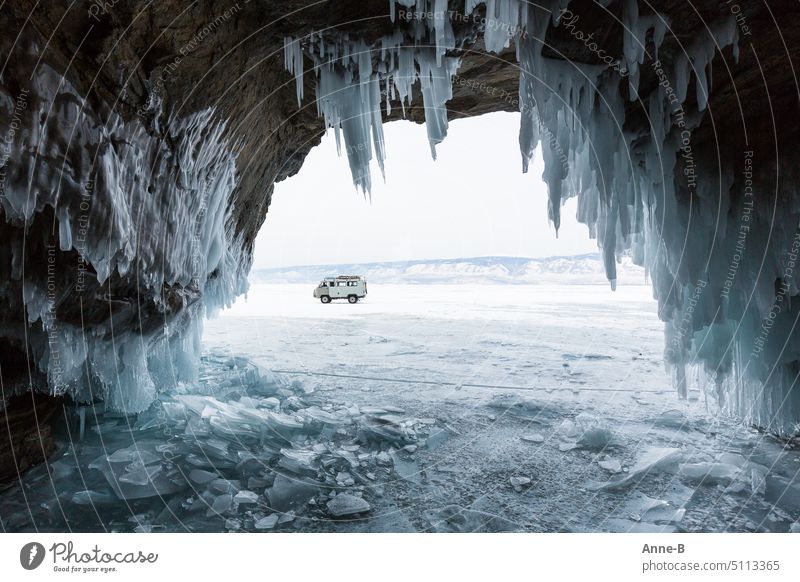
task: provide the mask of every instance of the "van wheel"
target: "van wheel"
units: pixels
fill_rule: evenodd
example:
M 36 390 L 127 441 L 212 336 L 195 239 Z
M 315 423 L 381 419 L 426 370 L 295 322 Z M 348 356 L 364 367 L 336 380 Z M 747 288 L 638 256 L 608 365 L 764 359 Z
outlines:
M 348 302 L 352 304 L 354 304 L 358 302 L 358 297 L 355 295 L 349 295 L 348 298 Z
M 323 304 L 327 304 L 331 302 L 331 300 L 330 296 L 328 296 L 324 295 L 320 297 L 320 299 Z

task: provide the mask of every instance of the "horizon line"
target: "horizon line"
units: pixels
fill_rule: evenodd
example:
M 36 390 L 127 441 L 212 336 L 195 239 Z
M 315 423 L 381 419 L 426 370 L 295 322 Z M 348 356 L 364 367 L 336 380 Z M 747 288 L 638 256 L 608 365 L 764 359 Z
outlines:
M 270 271 L 305 268 L 314 268 L 331 267 L 343 265 L 374 265 L 379 264 L 390 265 L 442 261 L 467 261 L 479 259 L 509 259 L 523 261 L 540 261 L 552 259 L 562 259 L 592 257 L 601 257 L 601 253 L 598 251 L 589 253 L 582 253 L 571 255 L 554 255 L 538 257 L 527 257 L 508 255 L 487 255 L 463 257 L 438 258 L 395 260 L 386 260 L 364 261 L 329 263 L 303 264 L 299 264 L 276 267 L 259 267 L 253 266 L 250 272 L 259 271 Z

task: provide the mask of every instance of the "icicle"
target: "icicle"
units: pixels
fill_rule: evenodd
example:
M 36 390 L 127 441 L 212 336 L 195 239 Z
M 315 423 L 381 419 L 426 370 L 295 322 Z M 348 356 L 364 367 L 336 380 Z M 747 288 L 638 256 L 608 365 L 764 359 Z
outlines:
M 436 55 L 437 66 L 441 66 L 442 62 L 442 57 L 448 49 L 452 49 L 454 47 L 449 45 L 453 41 L 452 34 L 452 30 L 448 30 L 450 27 L 450 19 L 447 12 L 448 4 L 447 0 L 434 0 L 433 24 L 435 33 Z M 448 32 L 450 37 L 448 40 Z
M 304 93 L 304 67 L 302 47 L 299 40 L 294 40 L 290 37 L 285 37 L 284 42 L 285 69 L 295 76 L 296 92 L 298 106 L 302 105 Z
M 471 15 L 476 7 L 485 0 L 465 0 L 464 14 L 467 16 Z
M 428 53 L 423 53 L 417 55 L 420 72 L 420 79 L 428 137 L 431 149 L 432 157 L 436 159 L 436 145 L 442 142 L 447 134 L 448 125 L 446 104 L 452 97 L 452 79 L 458 69 L 458 60 L 453 58 L 445 58 L 442 67 L 435 64 Z

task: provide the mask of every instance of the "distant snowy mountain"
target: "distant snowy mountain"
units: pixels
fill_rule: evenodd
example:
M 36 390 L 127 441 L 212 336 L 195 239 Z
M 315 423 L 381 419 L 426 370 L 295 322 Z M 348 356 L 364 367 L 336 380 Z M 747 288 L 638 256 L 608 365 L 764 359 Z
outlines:
M 500 257 L 488 257 L 326 265 L 301 266 L 282 268 L 254 269 L 249 277 L 252 283 L 315 283 L 327 276 L 354 274 L 365 276 L 370 281 L 378 283 L 439 284 L 471 283 L 492 284 L 531 284 L 548 283 L 607 284 L 604 268 L 600 254 L 591 254 L 538 258 Z M 621 284 L 633 285 L 646 283 L 643 269 L 633 264 L 626 256 L 617 266 L 618 280 Z

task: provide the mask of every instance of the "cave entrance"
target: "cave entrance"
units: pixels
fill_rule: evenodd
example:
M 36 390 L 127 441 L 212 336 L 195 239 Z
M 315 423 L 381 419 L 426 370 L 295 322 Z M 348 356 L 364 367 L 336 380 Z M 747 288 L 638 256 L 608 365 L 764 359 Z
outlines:
M 332 132 L 309 154 L 299 174 L 277 185 L 268 217 L 256 244 L 250 292 L 225 313 L 206 323 L 204 345 L 212 361 L 245 358 L 291 381 L 302 407 L 319 408 L 321 415 L 351 414 L 356 432 L 332 433 L 332 439 L 363 456 L 364 469 L 377 478 L 384 470 L 426 490 L 430 479 L 446 482 L 446 489 L 468 473 L 472 492 L 484 475 L 497 495 L 479 509 L 503 516 L 514 501 L 505 495 L 525 491 L 534 482 L 530 467 L 537 465 L 553 499 L 577 501 L 587 475 L 599 481 L 624 478 L 623 467 L 656 442 L 647 423 L 665 416 L 677 439 L 685 439 L 681 427 L 699 407 L 696 401 L 679 403 L 662 364 L 663 330 L 643 270 L 625 261 L 619 265 L 617 291 L 611 291 L 597 248 L 586 227 L 577 222 L 575 199 L 565 205 L 558 239 L 547 217 L 547 193 L 538 156 L 528 174 L 522 174 L 516 140 L 520 117 L 509 112 L 452 121 L 447 139 L 437 147 L 437 161 L 431 160 L 424 127 L 401 121 L 384 125 L 387 148 L 386 184 L 375 166 L 371 200 L 355 193 L 346 158 L 338 157 Z M 311 294 L 321 279 L 338 275 L 365 275 L 370 289 L 364 301 L 323 304 Z M 587 515 L 557 517 L 548 527 L 558 530 L 573 518 L 585 526 Z M 573 484 L 573 491 L 556 491 L 561 481 Z M 410 512 L 411 521 L 421 519 L 421 507 Z M 630 524 L 622 521 L 611 529 L 626 530 Z
M 526 257 L 567 256 L 598 252 L 596 242 L 589 240 L 588 229 L 575 221 L 576 200 L 569 201 L 564 211 L 565 219 L 557 239 L 547 216 L 546 186 L 539 178 L 544 170 L 540 157 L 527 175 L 520 171 L 520 153 L 515 138 L 519 130 L 520 115 L 500 112 L 451 122 L 450 137 L 437 146 L 438 156 L 433 160 L 428 149 L 425 126 L 401 121 L 383 124 L 388 152 L 385 183 L 374 159 L 371 168 L 373 186 L 370 199 L 355 194 L 343 144 L 341 158 L 337 155 L 333 131 L 329 131 L 320 145 L 312 150 L 298 175 L 277 184 L 266 222 L 256 242 L 254 269 L 284 268 L 297 265 L 344 264 L 492 256 Z
M 452 122 L 448 139 L 438 145 L 437 160 L 431 159 L 424 126 L 401 121 L 384 125 L 388 151 L 385 183 L 375 163 L 371 196 L 356 194 L 344 153 L 339 158 L 332 131 L 310 152 L 299 174 L 277 185 L 267 219 L 257 239 L 249 293 L 219 318 L 207 322 L 204 338 L 208 349 L 250 358 L 269 368 L 324 382 L 381 380 L 389 390 L 411 378 L 431 386 L 482 386 L 487 397 L 509 389 L 530 395 L 549 393 L 579 394 L 591 383 L 602 394 L 637 396 L 647 392 L 672 393 L 666 374 L 648 376 L 662 360 L 663 333 L 643 270 L 626 259 L 618 267 L 619 290 L 611 291 L 596 244 L 586 226 L 576 222 L 577 202 L 573 199 L 564 204 L 558 237 L 547 216 L 547 187 L 541 179 L 544 164 L 537 154 L 527 175 L 521 172 L 516 139 L 520 114 L 494 113 Z M 311 294 L 323 278 L 357 274 L 367 278 L 368 296 L 356 305 L 339 302 L 323 304 Z
M 785 531 L 789 521 L 772 521 L 774 489 L 744 455 L 776 459 L 781 445 L 768 439 L 748 440 L 750 431 L 731 420 L 714 419 L 715 440 L 707 437 L 708 415 L 700 401 L 678 401 L 662 366 L 663 332 L 642 270 L 621 263 L 617 290 L 612 292 L 587 230 L 574 221 L 575 205 L 567 203 L 558 240 L 547 221 L 540 161 L 523 177 L 513 139 L 518 123 L 515 115 L 497 114 L 454 122 L 435 163 L 430 160 L 423 127 L 401 122 L 387 126 L 387 186 L 376 182 L 371 203 L 353 192 L 350 174 L 329 137 L 312 151 L 299 175 L 278 185 L 271 210 L 257 244 L 249 294 L 206 325 L 198 381 L 178 386 L 144 413 L 129 417 L 112 415 L 88 429 L 77 447 L 47 466 L 32 470 L 0 499 L 11 510 L 0 525 L 10 531 L 30 531 L 42 523 L 87 532 L 126 522 L 133 531 L 245 531 L 286 530 L 341 532 L 446 531 L 712 531 L 753 529 L 740 519 L 742 507 L 761 530 Z M 323 304 L 311 294 L 322 276 L 345 274 L 367 276 L 370 291 L 364 302 Z M 699 486 L 708 480 L 727 486 L 732 474 L 748 476 L 736 501 L 720 508 L 718 488 Z M 779 471 L 794 470 L 798 454 L 782 456 Z M 54 488 L 41 487 L 53 475 Z
M 540 525 L 546 530 L 674 531 L 678 526 L 703 529 L 714 501 L 689 486 L 697 476 L 680 474 L 680 486 L 672 486 L 683 450 L 707 448 L 708 412 L 696 392 L 679 401 L 663 365 L 663 329 L 643 270 L 624 261 L 618 265 L 618 287 L 611 291 L 598 251 L 585 226 L 576 223 L 576 202 L 567 202 L 558 239 L 547 217 L 547 194 L 539 158 L 523 176 L 514 138 L 519 124 L 518 115 L 498 113 L 453 122 L 434 162 L 430 159 L 424 127 L 404 122 L 386 124 L 387 184 L 374 177 L 371 201 L 354 192 L 347 160 L 337 157 L 333 134 L 312 150 L 299 174 L 277 186 L 268 218 L 257 241 L 250 292 L 225 313 L 206 324 L 204 343 L 209 362 L 250 361 L 292 383 L 281 398 L 280 410 L 331 424 L 301 446 L 353 455 L 350 469 L 330 473 L 338 488 L 366 487 L 363 498 L 379 507 L 394 507 L 411 487 L 412 507 L 365 527 L 391 531 L 449 520 L 442 506 L 455 507 L 468 528 L 477 515 L 508 516 Z M 323 304 L 311 294 L 321 279 L 338 275 L 365 275 L 370 289 L 364 302 Z M 698 474 L 730 469 L 726 451 L 713 447 Z M 657 498 L 666 514 L 631 521 L 631 511 Z M 388 479 L 386 496 L 372 497 L 370 484 Z M 306 461 L 285 459 L 286 468 Z M 735 515 L 724 515 L 723 523 L 734 523 Z M 536 497 L 519 498 L 533 487 Z M 732 422 L 725 431 L 744 430 Z M 499 519 L 496 527 L 516 527 Z M 325 526 L 340 532 L 342 524 Z

